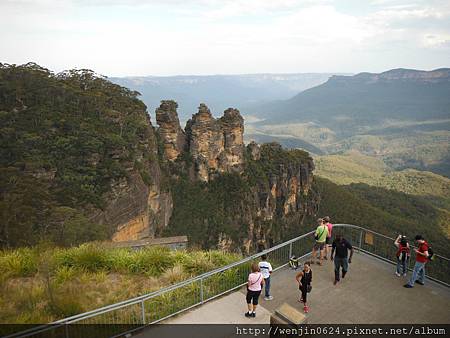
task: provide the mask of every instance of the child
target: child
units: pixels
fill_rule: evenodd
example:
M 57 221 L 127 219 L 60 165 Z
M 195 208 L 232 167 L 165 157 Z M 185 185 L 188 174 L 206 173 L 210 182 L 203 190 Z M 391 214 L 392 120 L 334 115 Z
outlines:
M 311 271 L 309 262 L 305 262 L 304 265 L 303 271 L 300 271 L 296 276 L 296 281 L 297 281 L 299 285 L 299 289 L 301 292 L 301 297 L 299 301 L 304 303 L 304 313 L 308 313 L 309 309 L 307 305 L 307 293 L 311 290 L 312 276 L 312 269 Z
M 267 254 L 266 256 L 265 254 L 261 256 L 262 261 L 260 262 L 259 263 L 259 268 L 261 272 L 264 279 L 265 289 L 265 300 L 272 300 L 273 298 L 270 294 L 270 284 L 271 280 L 272 268 L 271 264 L 267 261 Z

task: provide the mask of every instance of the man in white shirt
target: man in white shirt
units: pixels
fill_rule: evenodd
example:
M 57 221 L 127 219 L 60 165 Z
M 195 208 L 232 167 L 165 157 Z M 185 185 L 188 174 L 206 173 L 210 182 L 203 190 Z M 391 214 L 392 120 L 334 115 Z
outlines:
M 270 263 L 268 262 L 267 261 L 267 254 L 266 256 L 265 254 L 261 256 L 262 261 L 260 262 L 259 263 L 260 272 L 261 272 L 265 282 L 265 295 L 264 299 L 267 300 L 272 300 L 273 298 L 270 294 L 270 279 L 272 271 L 272 267 Z

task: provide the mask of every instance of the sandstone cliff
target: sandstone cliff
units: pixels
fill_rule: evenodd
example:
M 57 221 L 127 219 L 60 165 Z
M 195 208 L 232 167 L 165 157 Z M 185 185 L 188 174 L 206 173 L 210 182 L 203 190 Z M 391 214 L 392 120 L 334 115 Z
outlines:
M 108 202 L 103 210 L 96 209 L 92 211 L 92 221 L 107 224 L 112 231 L 112 241 L 123 241 L 134 240 L 149 237 L 154 237 L 155 233 L 168 225 L 172 211 L 172 197 L 170 193 L 161 191 L 161 170 L 158 162 L 157 143 L 156 137 L 148 115 L 143 111 L 141 116 L 143 128 L 137 135 L 139 139 L 139 145 L 135 149 L 135 161 L 126 163 L 126 177 L 111 182 L 111 189 L 105 198 Z M 119 156 L 120 151 L 117 155 L 112 156 Z

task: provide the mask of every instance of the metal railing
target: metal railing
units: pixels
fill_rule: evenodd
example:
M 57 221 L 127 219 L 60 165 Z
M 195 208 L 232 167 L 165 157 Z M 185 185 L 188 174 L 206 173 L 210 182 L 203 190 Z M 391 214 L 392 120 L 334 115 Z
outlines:
M 124 334 L 124 327 L 119 324 L 134 324 L 133 330 L 139 329 L 146 325 L 154 324 L 235 290 L 246 285 L 251 263 L 264 254 L 268 254 L 272 265 L 275 271 L 289 264 L 289 258 L 294 255 L 303 259 L 311 254 L 311 249 L 314 243 L 313 230 L 305 234 L 243 259 L 242 260 L 148 294 L 63 319 L 19 333 L 11 335 L 5 338 L 34 337 L 63 337 L 67 338 L 82 337 L 72 324 L 115 324 L 119 326 L 108 325 L 107 330 L 99 330 L 97 337 L 110 337 Z M 394 239 L 379 233 L 358 226 L 346 224 L 334 224 L 333 234 L 339 232 L 360 251 L 390 263 L 395 263 L 395 250 L 393 246 Z M 450 259 L 435 254 L 435 260 L 426 267 L 427 277 L 450 288 Z M 410 259 L 410 268 L 414 260 Z

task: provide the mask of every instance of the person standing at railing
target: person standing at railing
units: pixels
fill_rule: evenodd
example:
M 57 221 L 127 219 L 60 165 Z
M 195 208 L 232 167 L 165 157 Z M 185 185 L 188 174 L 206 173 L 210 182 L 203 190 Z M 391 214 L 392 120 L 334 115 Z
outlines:
M 319 263 L 317 264 L 322 265 L 323 256 L 326 239 L 328 235 L 328 229 L 323 219 L 319 217 L 318 221 L 318 225 L 315 232 L 315 243 L 312 252 L 312 258 L 311 263 L 314 263 L 314 259 L 316 259 L 316 253 L 318 249 L 320 253 Z
M 266 256 L 265 254 L 261 256 L 262 261 L 260 262 L 259 263 L 259 267 L 264 279 L 265 288 L 265 300 L 272 300 L 273 298 L 270 294 L 270 286 L 271 280 L 272 268 L 271 264 L 267 261 L 267 254 Z
M 332 243 L 331 238 L 332 240 L 332 231 L 333 225 L 329 216 L 325 216 L 327 217 L 324 217 L 324 221 L 327 227 L 328 231 L 327 238 L 326 236 L 325 250 L 325 254 L 324 256 L 325 260 L 327 259 L 328 255 L 329 247 L 330 247 Z
M 407 264 L 410 257 L 410 247 L 408 242 L 406 236 L 398 235 L 398 236 L 394 242 L 394 244 L 397 248 L 397 254 L 396 252 L 397 260 L 396 275 L 401 277 L 401 274 L 406 277 L 407 269 Z
M 350 242 L 345 239 L 341 234 L 337 234 L 335 239 L 332 244 L 331 261 L 335 260 L 334 261 L 335 269 L 335 279 L 333 284 L 336 285 L 340 280 L 340 270 L 342 266 L 342 277 L 343 279 L 348 271 L 349 263 L 351 263 L 352 258 L 353 254 L 353 248 Z M 350 256 L 348 259 L 348 252 L 350 249 Z M 335 251 L 336 253 L 335 258 L 334 255 Z
M 308 262 L 305 262 L 304 265 L 303 271 L 300 271 L 295 277 L 299 285 L 299 289 L 301 292 L 301 297 L 299 301 L 304 303 L 304 311 L 306 314 L 309 310 L 309 309 L 307 305 L 307 293 L 311 291 L 312 287 L 312 271 Z
M 412 275 L 408 283 L 403 286 L 406 288 L 412 288 L 416 282 L 417 283 L 424 286 L 425 276 L 425 265 L 428 260 L 429 252 L 428 254 L 429 245 L 421 235 L 416 235 L 415 239 L 418 249 L 414 249 L 416 256 L 416 261 L 415 265 L 413 269 Z
M 256 317 L 256 309 L 258 304 L 258 300 L 261 293 L 262 287 L 264 284 L 264 279 L 260 271 L 258 264 L 255 261 L 251 266 L 251 273 L 249 274 L 247 286 L 247 292 L 246 299 L 248 308 L 248 312 L 244 313 L 246 317 Z

